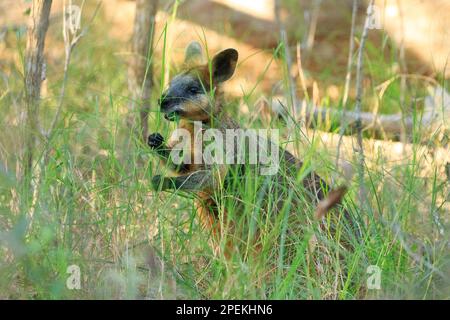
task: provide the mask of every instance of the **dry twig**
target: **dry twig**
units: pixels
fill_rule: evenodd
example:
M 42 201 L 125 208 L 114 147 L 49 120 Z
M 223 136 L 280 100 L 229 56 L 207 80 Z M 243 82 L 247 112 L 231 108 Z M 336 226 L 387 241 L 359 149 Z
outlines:
M 66 7 L 66 3 L 64 0 L 63 11 L 63 34 L 65 53 L 64 71 L 63 80 L 60 92 L 57 109 L 56 113 L 53 119 L 49 130 L 47 134 L 48 141 L 50 140 L 60 116 L 62 109 L 68 75 L 68 70 L 73 50 L 78 43 L 81 39 L 87 32 L 97 14 L 100 7 L 101 2 L 98 2 L 97 6 L 89 24 L 80 32 L 76 31 L 72 35 L 72 30 L 67 26 Z M 81 12 L 83 8 L 85 1 L 83 1 L 81 7 Z M 70 7 L 73 1 L 69 0 L 69 5 Z
M 359 183 L 360 183 L 359 198 L 360 205 L 363 206 L 365 202 L 364 173 L 365 160 L 364 160 L 363 137 L 362 130 L 363 132 L 361 113 L 362 104 L 363 88 L 363 77 L 364 49 L 366 41 L 368 36 L 370 16 L 371 15 L 367 14 L 364 27 L 361 38 L 356 70 L 356 98 L 355 111 L 357 115 L 357 118 L 355 122 L 357 133 L 357 143 L 358 147 L 357 152 L 359 163 L 358 169 Z M 369 6 L 369 7 L 373 7 L 374 1 L 375 0 L 371 0 Z
M 355 44 L 354 37 L 355 32 L 356 20 L 358 5 L 358 0 L 353 0 L 352 18 L 350 35 L 349 46 L 349 51 L 347 65 L 347 70 L 346 74 L 344 92 L 343 99 L 342 103 L 343 113 L 342 121 L 340 121 L 340 130 L 339 132 L 341 137 L 338 144 L 337 149 L 336 165 L 337 167 L 339 162 L 340 156 L 340 148 L 342 141 L 342 137 L 344 134 L 346 126 L 347 126 L 346 117 L 347 102 L 350 88 L 351 80 L 351 76 L 353 64 L 353 60 L 354 44 Z

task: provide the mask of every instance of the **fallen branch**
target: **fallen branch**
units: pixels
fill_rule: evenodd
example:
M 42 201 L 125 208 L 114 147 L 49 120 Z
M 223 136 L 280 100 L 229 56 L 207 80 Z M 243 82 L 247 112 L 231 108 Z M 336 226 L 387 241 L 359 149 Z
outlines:
M 383 132 L 387 134 L 400 135 L 402 131 L 402 125 L 405 130 L 407 135 L 411 136 L 415 128 L 426 128 L 433 132 L 436 128 L 450 125 L 444 121 L 450 118 L 450 93 L 440 86 L 428 87 L 429 94 L 424 101 L 424 110 L 422 115 L 405 117 L 401 114 L 381 115 L 368 112 L 362 112 L 359 114 L 353 111 L 347 111 L 344 113 L 335 108 L 328 108 L 324 107 L 307 105 L 300 117 L 313 127 L 323 123 L 324 119 L 334 119 L 339 122 L 344 117 L 347 126 L 355 123 L 360 118 L 363 130 L 375 130 Z M 272 112 L 285 118 L 284 105 L 284 97 L 275 97 L 270 106 Z
M 446 179 L 446 164 L 450 162 L 450 153 L 447 148 L 434 148 L 423 145 L 372 139 L 365 139 L 363 140 L 366 159 L 366 165 L 368 169 L 376 168 L 380 158 L 386 160 L 382 170 L 390 171 L 394 168 L 403 166 L 410 163 L 413 157 L 421 160 L 417 162 L 416 175 L 419 178 L 432 179 L 436 176 L 439 179 Z M 302 141 L 302 147 L 306 149 L 309 147 L 310 141 L 318 141 L 318 148 L 321 150 L 326 150 L 332 158 L 336 156 L 336 152 L 340 137 L 339 134 L 325 132 L 318 130 L 307 130 L 305 133 L 306 139 Z M 343 161 L 339 164 L 351 162 L 354 155 L 354 148 L 353 137 L 347 136 L 342 137 L 341 157 Z M 289 142 L 286 148 L 291 151 L 295 149 L 295 142 Z M 341 170 L 346 168 L 338 168 Z

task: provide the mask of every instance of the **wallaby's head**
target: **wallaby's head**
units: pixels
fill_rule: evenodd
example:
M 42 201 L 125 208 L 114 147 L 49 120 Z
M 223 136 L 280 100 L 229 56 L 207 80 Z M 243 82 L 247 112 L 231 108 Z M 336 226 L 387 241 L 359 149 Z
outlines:
M 209 63 L 201 64 L 198 63 L 201 58 L 201 47 L 197 42 L 193 42 L 186 48 L 185 62 L 186 68 L 171 80 L 169 86 L 162 96 L 159 102 L 162 111 L 165 115 L 165 119 L 173 120 L 178 117 L 182 119 L 187 119 L 195 121 L 207 121 L 216 115 L 221 110 L 216 110 L 221 107 L 214 101 L 213 97 L 219 94 L 220 85 L 225 81 L 231 78 L 235 70 L 238 58 L 238 52 L 234 49 L 227 49 L 216 54 Z

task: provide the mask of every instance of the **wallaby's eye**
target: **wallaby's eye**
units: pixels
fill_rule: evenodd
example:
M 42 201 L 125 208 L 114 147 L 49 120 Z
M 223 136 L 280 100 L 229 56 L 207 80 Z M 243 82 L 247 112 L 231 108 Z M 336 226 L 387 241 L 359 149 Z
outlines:
M 196 87 L 197 86 L 193 86 L 188 88 L 189 93 L 195 95 L 193 94 L 197 94 L 201 93 L 200 88 Z

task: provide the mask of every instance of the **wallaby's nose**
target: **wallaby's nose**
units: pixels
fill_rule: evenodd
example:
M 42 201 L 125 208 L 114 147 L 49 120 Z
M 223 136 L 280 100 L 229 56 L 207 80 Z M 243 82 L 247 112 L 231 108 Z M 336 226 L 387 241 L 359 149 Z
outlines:
M 162 96 L 162 97 L 158 99 L 158 103 L 159 105 L 161 110 L 163 110 L 167 108 L 168 104 L 168 100 L 166 96 Z

